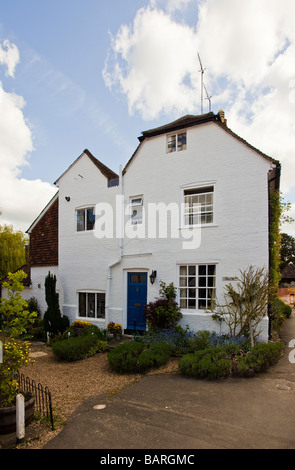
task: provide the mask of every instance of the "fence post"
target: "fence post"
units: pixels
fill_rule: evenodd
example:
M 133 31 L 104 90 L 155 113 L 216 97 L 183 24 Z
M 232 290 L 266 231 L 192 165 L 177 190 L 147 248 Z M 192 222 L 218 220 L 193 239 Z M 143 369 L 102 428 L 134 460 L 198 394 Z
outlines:
M 18 394 L 16 398 L 16 442 L 21 444 L 24 440 L 25 436 L 25 400 L 23 395 L 22 394 Z

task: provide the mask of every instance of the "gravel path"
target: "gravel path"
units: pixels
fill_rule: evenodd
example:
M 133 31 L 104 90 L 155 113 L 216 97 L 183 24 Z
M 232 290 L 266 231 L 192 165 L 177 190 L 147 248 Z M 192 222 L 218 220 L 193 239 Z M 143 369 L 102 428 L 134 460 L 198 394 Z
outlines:
M 141 378 L 141 374 L 127 375 L 119 375 L 111 371 L 108 364 L 107 353 L 101 353 L 83 360 L 72 362 L 64 362 L 58 361 L 52 352 L 51 348 L 41 343 L 31 343 L 31 359 L 35 362 L 25 367 L 22 371 L 26 377 L 28 377 L 36 382 L 48 387 L 51 393 L 53 410 L 53 414 L 55 418 L 55 425 L 56 429 L 53 432 L 49 426 L 43 424 L 39 421 L 33 421 L 26 429 L 26 439 L 25 443 L 18 446 L 19 448 L 34 449 L 40 449 L 51 439 L 62 430 L 63 426 L 67 419 L 73 412 L 85 399 L 96 396 L 103 393 L 112 396 Z M 157 370 L 149 373 L 175 373 L 177 370 L 178 359 L 176 358 L 170 361 L 168 365 L 164 366 Z M 10 436 L 10 441 L 14 442 L 14 436 Z

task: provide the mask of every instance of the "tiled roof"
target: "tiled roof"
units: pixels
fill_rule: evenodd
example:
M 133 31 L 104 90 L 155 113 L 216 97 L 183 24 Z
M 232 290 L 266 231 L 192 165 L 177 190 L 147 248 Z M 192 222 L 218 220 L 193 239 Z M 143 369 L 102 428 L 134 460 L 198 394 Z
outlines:
M 118 175 L 97 159 L 94 157 L 88 149 L 85 149 L 83 153 L 72 163 L 69 167 L 55 182 L 56 185 L 59 180 L 60 180 L 66 172 L 75 165 L 75 164 L 84 154 L 87 155 L 94 164 L 106 178 L 107 178 L 109 182 L 110 180 L 118 178 Z
M 279 161 L 267 155 L 259 150 L 228 128 L 227 121 L 224 117 L 224 113 L 221 109 L 217 114 L 210 112 L 206 114 L 198 115 L 186 115 L 172 122 L 165 125 L 142 132 L 142 136 L 138 137 L 140 143 L 135 151 L 125 166 L 123 173 L 125 173 L 129 165 L 134 158 L 138 150 L 142 143 L 146 138 L 155 137 L 155 136 L 183 129 L 210 122 L 212 122 L 216 124 L 233 137 L 237 139 L 245 145 L 259 154 L 264 158 L 271 162 L 275 164 L 278 169 L 281 167 Z
M 283 279 L 295 279 L 295 265 L 293 263 L 289 263 L 282 271 L 281 274 Z

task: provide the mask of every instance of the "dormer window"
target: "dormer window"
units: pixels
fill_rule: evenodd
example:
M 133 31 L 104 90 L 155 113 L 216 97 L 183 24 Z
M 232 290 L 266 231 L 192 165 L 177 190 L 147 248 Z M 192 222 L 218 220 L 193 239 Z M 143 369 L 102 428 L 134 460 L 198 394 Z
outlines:
M 169 135 L 167 137 L 167 153 L 172 153 L 172 152 L 185 150 L 187 145 L 187 133 L 185 132 L 180 132 L 180 133 Z

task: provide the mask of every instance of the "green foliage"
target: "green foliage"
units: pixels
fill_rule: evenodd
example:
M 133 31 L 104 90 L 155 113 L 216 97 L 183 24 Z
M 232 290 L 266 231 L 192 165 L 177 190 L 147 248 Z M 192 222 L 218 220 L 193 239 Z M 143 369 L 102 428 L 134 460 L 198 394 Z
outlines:
M 61 360 L 70 362 L 80 360 L 94 355 L 99 352 L 104 352 L 107 348 L 107 342 L 99 340 L 95 335 L 91 334 L 86 334 L 88 335 L 83 335 L 69 338 L 65 340 L 59 341 L 54 342 L 52 346 L 52 350 L 55 355 Z
M 144 313 L 149 329 L 165 329 L 174 328 L 178 322 L 182 317 L 181 311 L 176 301 L 175 300 L 176 290 L 172 282 L 167 286 L 162 280 L 160 283 L 161 287 L 159 292 L 160 294 L 160 298 L 153 302 L 151 302 L 144 307 Z
M 167 363 L 171 356 L 171 348 L 169 344 L 165 343 L 156 343 L 149 348 L 145 350 L 139 355 L 137 363 L 137 372 L 143 373 L 150 369 L 155 368 Z
M 172 300 L 176 298 L 177 290 L 173 283 L 171 283 L 167 285 L 166 284 L 165 282 L 161 280 L 160 282 L 160 286 L 159 293 L 161 298 L 164 298 Z
M 26 261 L 25 249 L 25 245 L 27 240 L 26 236 L 20 231 L 14 231 L 13 226 L 3 225 L 5 226 L 0 226 L 0 279 L 5 278 L 9 272 L 15 272 L 19 267 L 24 265 Z
M 280 257 L 280 266 L 281 270 L 285 267 L 291 262 L 295 264 L 295 238 L 292 236 L 288 234 L 282 233 L 281 236 Z
M 128 373 L 137 372 L 137 362 L 138 358 L 144 349 L 145 348 L 144 344 L 134 341 L 120 344 L 113 349 L 108 353 L 108 359 L 110 367 L 114 370 L 120 374 Z
M 56 292 L 56 276 L 49 272 L 45 279 L 45 296 L 48 307 L 44 315 L 44 327 L 45 331 L 50 333 L 53 336 L 63 332 L 69 327 L 69 321 L 66 316 L 62 316 L 60 311 L 59 304 L 58 294 Z
M 68 338 L 69 336 L 74 337 L 72 336 L 89 335 L 94 335 L 99 339 L 102 341 L 107 341 L 108 337 L 108 333 L 106 329 L 101 329 L 97 326 L 93 324 L 90 322 L 79 320 L 75 320 L 72 324 L 63 334 L 63 338 Z
M 192 352 L 203 350 L 210 347 L 211 345 L 211 340 L 210 336 L 211 336 L 210 332 L 205 330 L 201 330 L 203 331 L 200 331 L 195 335 L 191 338 L 189 340 L 188 350 Z
M 120 374 L 133 373 L 143 373 L 152 368 L 161 366 L 161 365 L 166 363 L 170 359 L 171 353 L 171 346 L 168 344 L 163 342 L 154 344 L 148 348 L 142 343 L 134 341 L 120 344 L 108 353 L 108 360 L 111 368 Z
M 271 323 L 271 327 L 272 333 L 278 332 L 281 328 L 286 318 L 289 318 L 292 312 L 292 308 L 286 304 L 280 299 L 276 296 L 275 296 L 270 307 Z
M 28 307 L 28 302 L 22 298 L 21 292 L 23 291 L 24 287 L 22 282 L 27 276 L 21 269 L 15 273 L 8 273 L 8 281 L 3 283 L 3 287 L 8 290 L 8 298 L 1 298 L 0 309 L 0 327 L 5 334 L 12 337 L 18 337 L 27 333 L 28 326 L 33 324 L 38 312 L 30 311 Z
M 182 375 L 198 378 L 216 379 L 220 377 L 237 376 L 242 376 L 247 377 L 252 376 L 256 373 L 264 372 L 280 358 L 284 344 L 280 342 L 276 343 L 262 343 L 256 345 L 248 351 L 243 351 L 239 346 L 232 344 L 228 346 L 219 346 L 206 348 L 183 356 L 179 363 L 179 370 Z
M 25 366 L 29 363 L 29 358 L 28 356 L 30 351 L 28 342 L 19 342 L 12 338 L 1 336 L 1 339 L 3 343 L 3 362 L 0 366 L 0 407 L 5 407 L 14 406 L 18 392 L 18 382 L 14 376 L 18 371 L 21 368 Z
M 226 377 L 230 375 L 232 367 L 232 358 L 234 354 L 238 352 L 238 347 L 234 345 L 232 345 L 225 347 L 218 347 L 220 346 L 211 347 L 197 351 L 194 353 L 183 356 L 179 363 L 180 374 L 196 378 L 201 378 L 216 379 L 220 377 Z
M 234 373 L 239 376 L 253 376 L 255 373 L 264 372 L 280 358 L 284 345 L 282 342 L 278 342 L 276 343 L 264 343 L 258 344 L 253 347 L 251 351 L 244 355 L 237 356 L 235 364 L 235 368 Z
M 269 248 L 270 254 L 269 273 L 270 295 L 270 303 L 271 303 L 278 289 L 281 277 L 280 270 L 280 247 L 281 249 L 280 240 L 280 224 L 284 209 L 279 190 L 271 192 L 269 197 L 270 209 L 269 236 Z
M 189 344 L 189 340 L 193 335 L 188 329 L 184 329 L 178 325 L 173 329 L 167 329 L 159 330 L 161 329 L 154 330 L 154 329 L 146 331 L 143 335 L 136 335 L 133 340 L 144 343 L 147 348 L 154 344 L 166 342 L 170 346 L 172 354 L 177 355 L 181 354 L 188 348 Z

